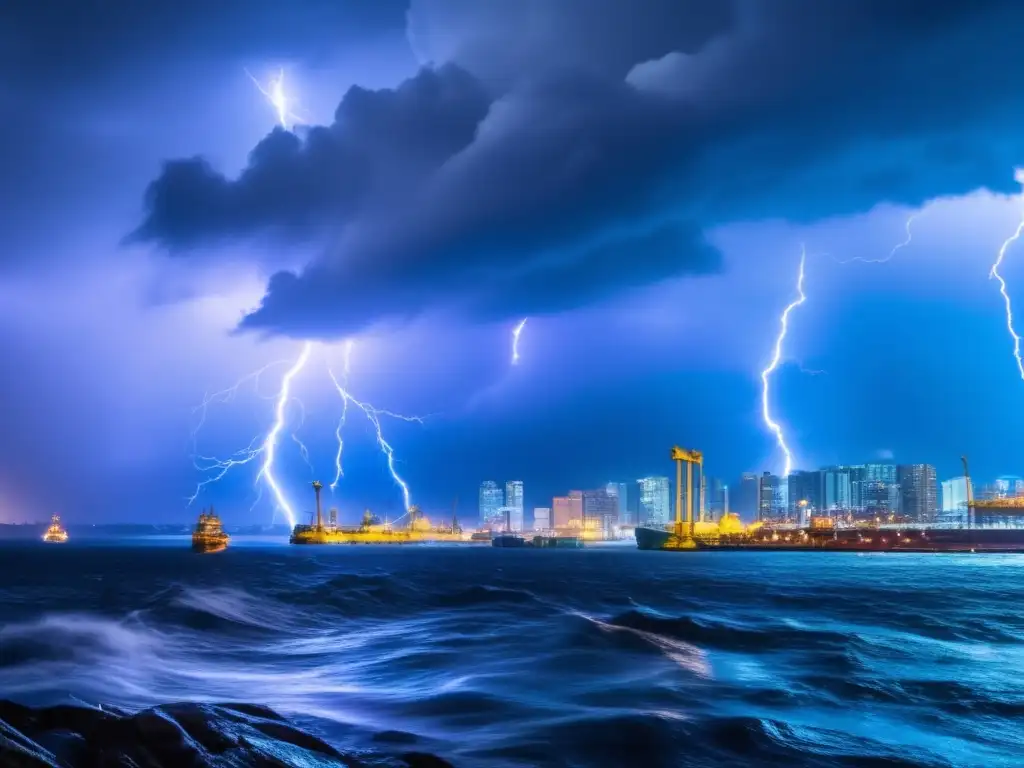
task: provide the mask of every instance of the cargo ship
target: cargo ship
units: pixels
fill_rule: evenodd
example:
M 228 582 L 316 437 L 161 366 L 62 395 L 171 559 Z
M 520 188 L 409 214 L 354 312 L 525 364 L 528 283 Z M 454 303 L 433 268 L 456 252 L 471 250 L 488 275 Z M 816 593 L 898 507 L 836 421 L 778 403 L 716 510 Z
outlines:
M 842 528 L 812 527 L 773 529 L 769 527 L 760 527 L 748 532 L 720 535 L 703 535 L 698 531 L 689 537 L 678 537 L 672 528 L 636 528 L 637 547 L 643 550 L 719 550 L 871 552 L 987 552 L 1024 553 L 1024 529 L 1002 528 L 963 528 L 873 526 Z M 679 541 L 689 541 L 691 546 L 677 546 Z
M 221 521 L 211 505 L 209 512 L 204 509 L 199 516 L 198 520 L 192 535 L 192 549 L 197 552 L 210 553 L 224 550 L 227 546 L 230 538 L 223 529 Z
M 67 531 L 62 527 L 58 514 L 51 517 L 51 523 L 42 536 L 42 540 L 47 543 L 66 543 L 68 539 Z
M 315 480 L 313 487 L 316 494 L 316 514 L 310 525 L 295 525 L 290 538 L 291 544 L 397 544 L 462 542 L 469 541 L 469 534 L 464 533 L 454 514 L 450 526 L 433 527 L 429 520 L 416 505 L 411 505 L 403 518 L 407 518 L 401 527 L 383 522 L 369 510 L 365 510 L 360 526 L 353 528 L 340 527 L 337 523 L 337 511 L 332 509 L 326 522 L 322 516 L 320 495 L 322 484 Z

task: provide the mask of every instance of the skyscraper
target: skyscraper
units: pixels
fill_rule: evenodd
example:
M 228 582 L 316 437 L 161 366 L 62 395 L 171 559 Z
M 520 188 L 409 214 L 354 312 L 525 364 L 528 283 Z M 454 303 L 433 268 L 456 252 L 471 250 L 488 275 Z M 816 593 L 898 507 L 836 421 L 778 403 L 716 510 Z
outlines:
M 758 517 L 762 520 L 785 520 L 788 516 L 788 480 L 765 471 L 759 479 L 759 504 Z
M 667 477 L 652 476 L 638 480 L 639 496 L 640 501 L 639 524 L 657 526 L 668 524 L 671 518 L 671 510 L 669 486 L 669 481 Z
M 821 495 L 823 480 L 821 471 L 810 471 L 798 470 L 791 473 L 787 479 L 788 515 L 790 519 L 797 521 L 801 520 L 801 515 L 820 512 L 822 505 Z
M 479 493 L 479 507 L 480 523 L 483 528 L 497 522 L 502 517 L 500 511 L 504 504 L 503 492 L 496 482 L 488 480 L 481 483 Z
M 852 507 L 850 470 L 845 467 L 832 466 L 821 470 L 822 489 L 821 494 L 821 508 L 823 512 L 831 513 L 848 512 Z
M 632 525 L 631 518 L 629 513 L 628 500 L 628 483 L 621 483 L 612 482 L 607 484 L 606 489 L 609 495 L 613 496 L 616 500 L 617 506 L 617 519 L 619 525 Z
M 571 491 L 567 496 L 552 498 L 552 527 L 556 529 L 579 528 L 582 522 L 583 511 L 582 492 L 578 491 Z
M 900 507 L 901 497 L 897 466 L 893 464 L 872 463 L 864 465 L 862 477 L 860 484 L 860 512 L 867 517 L 884 518 L 900 514 Z
M 705 497 L 706 510 L 711 520 L 716 520 L 720 519 L 724 511 L 725 497 L 725 486 L 720 478 L 711 478 L 706 479 L 705 489 L 706 499 Z
M 588 531 L 594 526 L 607 535 L 611 533 L 618 516 L 618 498 L 609 493 L 607 488 L 583 492 L 583 518 L 586 522 L 586 527 Z
M 505 495 L 505 505 L 511 509 L 510 518 L 513 522 L 512 531 L 522 531 L 524 518 L 524 487 L 522 481 L 515 480 L 506 482 Z
M 537 531 L 545 531 L 551 528 L 551 508 L 547 507 L 536 507 L 533 512 L 534 516 L 533 530 Z
M 901 514 L 916 522 L 923 523 L 935 522 L 937 515 L 937 482 L 935 466 L 924 464 L 913 464 L 909 465 L 900 465 L 897 473 L 901 496 Z
M 760 483 L 759 476 L 750 472 L 742 475 L 730 500 L 731 511 L 738 513 L 741 519 L 749 522 L 758 519 Z

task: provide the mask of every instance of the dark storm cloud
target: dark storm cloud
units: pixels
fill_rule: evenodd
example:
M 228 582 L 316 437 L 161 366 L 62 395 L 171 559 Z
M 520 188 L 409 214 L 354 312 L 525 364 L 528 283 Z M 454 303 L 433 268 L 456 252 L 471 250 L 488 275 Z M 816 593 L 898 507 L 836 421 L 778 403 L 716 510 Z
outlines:
M 679 15 L 667 15 L 666 3 L 609 3 L 603 17 L 590 16 L 593 5 L 574 2 L 514 5 L 414 2 L 409 31 L 418 50 L 438 63 L 393 91 L 349 91 L 329 127 L 313 129 L 303 140 L 278 132 L 256 149 L 246 172 L 228 180 L 198 160 L 170 163 L 148 191 L 148 214 L 136 235 L 178 249 L 216 239 L 267 234 L 329 237 L 330 247 L 301 274 L 277 274 L 260 309 L 245 319 L 243 327 L 302 334 L 344 334 L 378 320 L 415 314 L 431 304 L 475 306 L 511 314 L 562 309 L 630 284 L 712 267 L 699 238 L 687 237 L 674 262 L 652 243 L 653 233 L 769 216 L 803 219 L 860 211 L 884 200 L 911 203 L 981 187 L 1012 189 L 1012 163 L 1024 161 L 1024 133 L 1016 73 L 1024 70 L 1024 51 L 1014 39 L 1024 8 L 1015 2 L 927 3 L 899 0 L 846 3 L 746 0 L 724 14 L 722 3 L 673 4 Z
M 336 110 L 333 126 L 302 130 L 302 138 L 277 128 L 250 153 L 249 164 L 238 179 L 228 181 L 200 157 L 166 163 L 162 174 L 149 188 L 146 201 L 149 217 L 134 237 L 141 239 L 158 239 L 172 248 L 187 248 L 209 239 L 283 230 L 297 237 L 315 226 L 350 221 L 375 202 L 395 203 L 395 198 L 374 200 L 375 195 L 385 195 L 411 178 L 426 177 L 471 143 L 477 126 L 487 113 L 489 101 L 475 79 L 452 65 L 433 70 L 425 69 L 393 90 L 369 91 L 355 86 L 349 90 Z
M 133 70 L 151 71 L 156 61 L 252 55 L 256 51 L 262 56 L 291 56 L 301 51 L 308 60 L 329 53 L 340 41 L 355 35 L 366 35 L 400 24 L 406 7 L 406 0 L 375 0 L 371 3 L 341 3 L 334 0 L 309 0 L 289 5 L 285 14 L 280 3 L 267 1 L 221 0 L 212 3 L 205 0 L 62 0 L 6 3 L 0 13 L 0 63 L 9 77 L 41 87 L 74 86 L 106 70 L 126 71 L 126 61 Z

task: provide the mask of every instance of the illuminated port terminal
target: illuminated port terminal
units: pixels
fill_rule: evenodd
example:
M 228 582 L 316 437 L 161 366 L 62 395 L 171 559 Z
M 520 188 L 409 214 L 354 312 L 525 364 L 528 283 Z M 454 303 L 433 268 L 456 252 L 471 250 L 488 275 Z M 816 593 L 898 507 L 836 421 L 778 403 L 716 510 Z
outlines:
M 894 515 L 865 520 L 853 520 L 840 516 L 816 514 L 804 498 L 795 503 L 800 513 L 800 522 L 763 520 L 744 526 L 736 516 L 725 512 L 718 524 L 705 521 L 702 476 L 699 520 L 693 517 L 692 494 L 687 493 L 686 515 L 684 519 L 682 497 L 682 464 L 687 463 L 687 490 L 692 487 L 692 465 L 703 469 L 703 453 L 674 447 L 671 456 L 677 467 L 677 487 L 674 524 L 638 527 L 635 532 L 638 548 L 648 550 L 799 550 L 844 551 L 965 552 L 1024 552 L 1024 528 L 1017 526 L 1024 518 L 1024 495 L 974 501 L 966 458 L 962 459 L 967 490 L 966 519 L 957 526 L 923 525 L 897 521 Z

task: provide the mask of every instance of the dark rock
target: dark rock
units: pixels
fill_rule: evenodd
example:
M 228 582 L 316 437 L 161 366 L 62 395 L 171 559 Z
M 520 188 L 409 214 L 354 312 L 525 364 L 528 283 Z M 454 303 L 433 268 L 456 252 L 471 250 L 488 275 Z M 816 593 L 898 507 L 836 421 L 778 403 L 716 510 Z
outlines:
M 212 705 L 185 703 L 165 705 L 130 714 L 83 707 L 59 706 L 36 709 L 0 700 L 0 765 L 18 768 L 79 768 L 228 768 L 285 766 L 366 768 L 367 763 L 345 755 L 318 738 L 293 727 L 277 713 L 263 707 L 241 704 Z M 410 762 L 402 755 L 407 765 L 422 768 L 450 765 L 445 762 Z
M 445 760 L 429 753 L 407 752 L 399 756 L 406 764 L 410 768 L 455 768 L 452 764 Z

